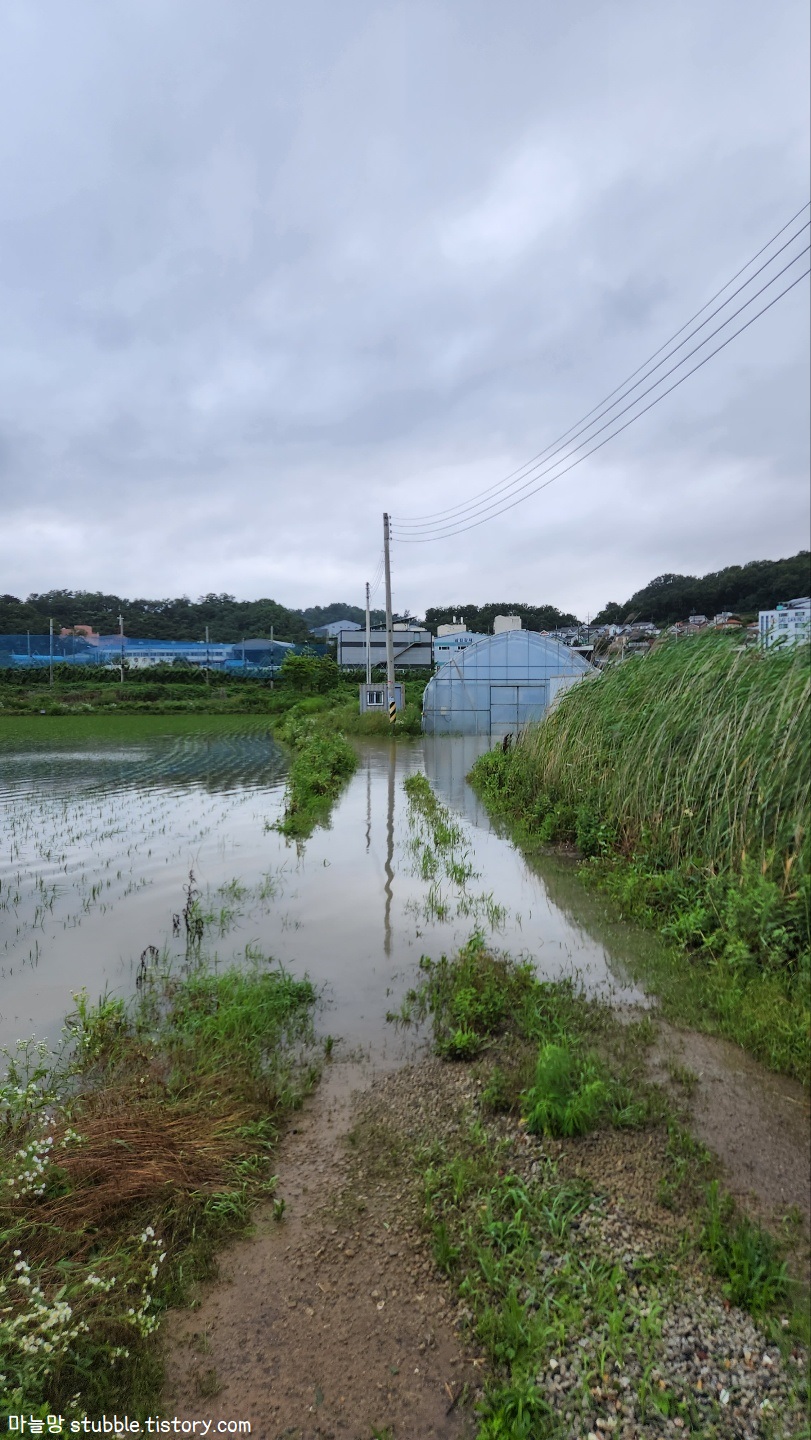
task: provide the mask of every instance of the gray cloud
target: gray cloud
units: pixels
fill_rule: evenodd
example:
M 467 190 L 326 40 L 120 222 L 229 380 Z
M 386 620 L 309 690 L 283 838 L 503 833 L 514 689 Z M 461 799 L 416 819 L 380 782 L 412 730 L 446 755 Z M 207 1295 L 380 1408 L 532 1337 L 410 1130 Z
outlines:
M 663 7 L 589 0 L 575 8 L 520 0 L 495 8 L 482 0 L 268 6 L 261 0 L 126 0 L 53 7 L 40 0 L 0 0 L 5 39 L 0 54 L 0 470 L 4 502 L 0 589 L 24 593 L 60 585 L 148 593 L 224 590 L 296 604 L 360 594 L 380 549 L 380 511 L 421 514 L 456 504 L 512 471 L 595 403 L 687 318 L 807 197 L 808 10 L 797 0 L 774 0 L 766 29 L 756 0 Z M 413 609 L 454 599 L 525 598 L 592 612 L 664 569 L 693 571 L 795 550 L 807 536 L 807 283 L 612 445 L 522 507 L 447 544 L 395 547 L 396 596 Z

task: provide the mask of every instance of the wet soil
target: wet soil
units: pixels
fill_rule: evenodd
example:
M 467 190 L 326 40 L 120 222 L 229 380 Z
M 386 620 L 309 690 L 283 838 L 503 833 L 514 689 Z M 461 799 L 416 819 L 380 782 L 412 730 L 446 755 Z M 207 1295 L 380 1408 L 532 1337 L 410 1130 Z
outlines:
M 811 1100 L 799 1082 L 767 1071 L 744 1051 L 724 1039 L 677 1029 L 660 1021 L 658 1039 L 651 1052 L 651 1076 L 674 1092 L 680 1090 L 686 1103 L 692 1131 L 718 1159 L 725 1186 L 737 1201 L 764 1223 L 774 1225 L 794 1210 L 800 1218 L 807 1243 L 811 1226 Z
M 476 1432 L 471 1406 L 484 1379 L 484 1361 L 460 1332 L 460 1311 L 446 1282 L 429 1257 L 408 1192 L 412 1145 L 425 1132 L 453 1137 L 477 1087 L 465 1069 L 427 1060 L 387 1076 L 367 1065 L 334 1061 L 278 1150 L 279 1197 L 286 1205 L 280 1222 L 268 1206 L 258 1216 L 254 1236 L 231 1247 L 222 1260 L 220 1280 L 204 1289 L 198 1307 L 170 1318 L 168 1372 L 162 1413 L 183 1418 L 248 1419 L 260 1440 L 430 1440 L 459 1440 Z M 767 1072 L 731 1044 L 662 1025 L 650 1058 L 653 1074 L 688 1104 L 693 1131 L 717 1155 L 725 1184 L 743 1207 L 774 1226 L 793 1207 L 807 1226 L 796 1268 L 807 1273 L 807 1228 L 809 1212 L 808 1100 L 799 1086 Z M 610 1198 L 605 1223 L 617 1229 L 616 1244 L 626 1246 L 630 1235 L 654 1248 L 681 1223 L 654 1200 L 664 1161 L 664 1135 L 614 1132 L 556 1145 L 562 1169 L 587 1177 Z
M 447 1321 L 448 1301 L 444 1287 L 419 1250 L 416 1235 L 405 1233 L 394 1167 L 385 1153 L 355 1152 L 347 1139 L 356 1115 L 355 1091 L 373 1093 L 376 1077 L 369 1067 L 339 1062 L 328 1066 L 322 1083 L 280 1145 L 278 1198 L 286 1203 L 282 1220 L 275 1220 L 272 1206 L 259 1213 L 253 1237 L 233 1245 L 223 1257 L 219 1281 L 206 1289 L 196 1310 L 174 1314 L 169 1325 L 169 1355 L 163 1414 L 187 1418 L 248 1419 L 259 1440 L 390 1440 L 461 1440 L 473 1432 L 460 1403 L 482 1378 L 479 1358 L 463 1348 Z

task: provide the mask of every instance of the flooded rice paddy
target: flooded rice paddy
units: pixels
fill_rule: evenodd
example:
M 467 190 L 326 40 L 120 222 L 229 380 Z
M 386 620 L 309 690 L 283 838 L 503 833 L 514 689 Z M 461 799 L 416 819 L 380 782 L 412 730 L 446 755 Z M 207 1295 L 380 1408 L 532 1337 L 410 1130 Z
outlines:
M 261 729 L 163 731 L 157 719 L 132 738 L 110 726 L 105 737 L 58 739 L 39 746 L 15 744 L 7 732 L 0 743 L 0 802 L 3 818 L 0 870 L 0 1045 L 31 1036 L 55 1041 L 74 992 L 129 994 L 135 989 L 141 955 L 149 948 L 181 959 L 186 951 L 182 914 L 190 871 L 200 892 L 205 951 L 223 965 L 259 954 L 274 957 L 298 976 L 307 972 L 325 996 L 320 1028 L 354 1046 L 370 1047 L 382 1058 L 403 1043 L 386 1021 L 414 980 L 421 954 L 451 953 L 478 928 L 495 947 L 532 958 L 544 976 L 578 975 L 590 992 L 612 993 L 621 1002 L 641 1000 L 626 968 L 652 940 L 627 927 L 609 923 L 564 861 L 552 858 L 532 867 L 492 826 L 465 778 L 483 742 L 469 739 L 357 742 L 359 766 L 332 812 L 331 825 L 297 846 L 271 828 L 282 812 L 287 754 Z M 425 772 L 438 798 L 453 814 L 457 833 L 450 848 L 440 851 L 402 788 L 405 778 Z

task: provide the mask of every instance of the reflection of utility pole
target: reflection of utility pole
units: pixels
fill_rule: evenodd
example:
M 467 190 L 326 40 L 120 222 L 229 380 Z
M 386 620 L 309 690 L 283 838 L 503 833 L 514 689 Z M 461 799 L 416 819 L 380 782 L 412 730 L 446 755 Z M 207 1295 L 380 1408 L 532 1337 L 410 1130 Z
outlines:
M 371 683 L 371 661 L 370 642 L 371 634 L 370 611 L 370 587 L 368 582 L 366 582 L 365 593 L 366 591 L 366 611 L 365 615 L 366 635 L 366 683 L 368 687 Z
M 366 852 L 368 853 L 370 849 L 371 835 L 371 757 L 367 755 L 367 759 L 366 768 L 367 772 L 366 793 Z
M 392 940 L 391 923 L 392 885 L 393 879 L 393 850 L 394 816 L 396 748 L 393 742 L 389 754 L 388 788 L 387 799 L 387 841 L 385 869 L 386 878 L 384 892 L 386 897 L 384 915 L 384 950 L 386 955 L 390 957 Z
M 394 665 L 394 653 L 392 627 L 392 611 L 390 554 L 389 515 L 384 513 L 384 557 L 385 579 L 386 625 L 387 700 L 390 724 L 395 724 L 396 712 Z

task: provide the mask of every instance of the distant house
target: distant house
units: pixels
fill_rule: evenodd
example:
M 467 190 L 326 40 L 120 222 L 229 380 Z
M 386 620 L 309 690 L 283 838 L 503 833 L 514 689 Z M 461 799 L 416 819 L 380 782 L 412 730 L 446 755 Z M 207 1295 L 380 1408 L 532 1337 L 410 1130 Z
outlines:
M 791 600 L 773 610 L 759 612 L 758 626 L 760 643 L 766 648 L 796 644 L 811 639 L 811 598 L 803 597 Z
M 78 624 L 71 627 L 62 627 L 60 630 L 60 638 L 75 636 L 80 636 L 91 643 L 99 639 L 99 633 L 94 631 L 91 625 Z
M 688 618 L 688 624 L 697 628 L 705 626 L 708 624 L 708 618 L 702 614 L 691 614 Z
M 363 628 L 359 623 L 346 619 L 331 622 L 313 629 L 309 632 L 315 636 L 326 639 L 331 639 L 337 637 L 342 631 L 358 631 Z

